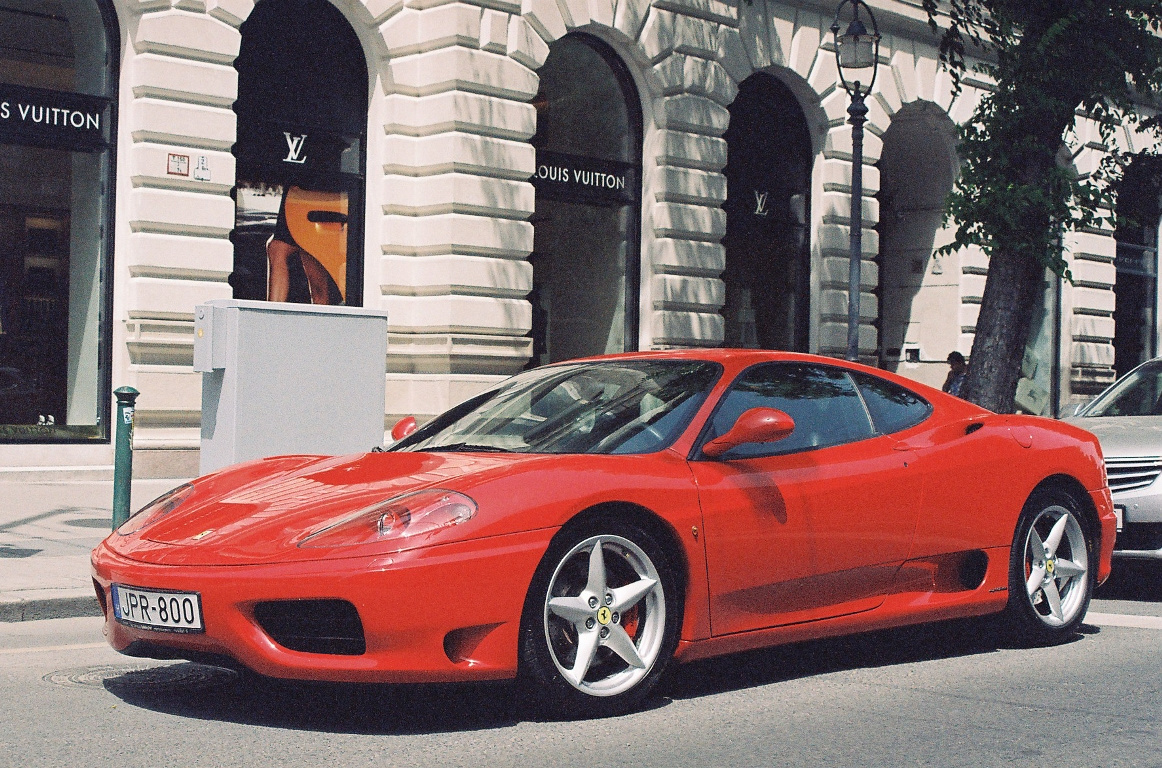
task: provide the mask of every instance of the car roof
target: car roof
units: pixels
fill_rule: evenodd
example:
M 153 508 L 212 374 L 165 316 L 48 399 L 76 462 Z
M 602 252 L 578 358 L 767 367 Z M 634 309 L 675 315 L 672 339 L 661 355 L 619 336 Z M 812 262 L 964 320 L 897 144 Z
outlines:
M 976 405 L 896 373 L 860 363 L 833 357 L 804 353 L 776 350 L 721 348 L 694 348 L 690 349 L 656 350 L 618 353 L 582 358 L 560 362 L 553 365 L 618 360 L 697 360 L 721 363 L 733 375 L 752 365 L 769 362 L 802 362 L 814 364 L 835 366 L 855 371 L 861 371 L 895 383 L 920 395 L 931 402 L 940 402 L 947 408 L 961 412 L 964 417 L 988 412 Z

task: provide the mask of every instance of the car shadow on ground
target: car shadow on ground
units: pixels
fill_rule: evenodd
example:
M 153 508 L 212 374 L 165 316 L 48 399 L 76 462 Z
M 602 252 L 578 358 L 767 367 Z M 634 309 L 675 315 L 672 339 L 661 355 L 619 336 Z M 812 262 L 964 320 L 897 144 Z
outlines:
M 949 621 L 779 646 L 690 663 L 675 670 L 666 694 L 675 699 L 686 699 L 854 669 L 880 667 L 991 653 L 1005 646 L 987 619 Z
M 519 687 L 510 683 L 403 685 L 337 684 L 274 680 L 247 673 L 233 673 L 184 662 L 164 667 L 132 670 L 106 679 L 103 687 L 130 705 L 179 716 L 277 728 L 338 733 L 396 735 L 470 731 L 509 727 L 525 720 L 541 720 L 544 716 L 523 700 Z M 858 668 L 878 667 L 996 652 L 999 646 L 995 636 L 981 620 L 957 621 L 799 643 L 700 661 L 677 667 L 643 709 L 663 708 L 675 700 L 685 700 Z M 1082 626 L 1083 633 L 1097 632 L 1096 628 Z
M 1139 560 L 1127 560 L 1117 559 L 1114 563 L 1110 577 L 1103 585 L 1096 590 L 1094 598 L 1105 600 L 1121 600 L 1151 602 L 1162 602 L 1162 563 L 1153 561 Z
M 104 680 L 104 687 L 127 704 L 178 716 L 292 730 L 371 735 L 399 735 L 484 730 L 514 725 L 522 720 L 514 686 L 510 683 L 405 685 L 304 682 L 266 678 L 247 672 L 234 673 L 183 661 L 161 669 L 135 670 Z M 153 685 L 148 678 L 157 678 L 160 671 L 165 678 L 215 677 L 215 684 L 181 685 Z

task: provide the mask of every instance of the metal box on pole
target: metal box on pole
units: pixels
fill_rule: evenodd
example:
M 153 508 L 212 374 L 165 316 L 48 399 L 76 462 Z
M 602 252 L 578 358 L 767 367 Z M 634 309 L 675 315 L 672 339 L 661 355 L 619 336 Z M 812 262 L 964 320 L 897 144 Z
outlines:
M 383 443 L 387 336 L 387 311 L 353 307 L 304 305 L 228 299 L 212 300 L 195 308 L 194 370 L 202 373 L 202 400 L 200 470 L 202 474 L 245 460 L 280 454 L 340 454 L 366 451 Z

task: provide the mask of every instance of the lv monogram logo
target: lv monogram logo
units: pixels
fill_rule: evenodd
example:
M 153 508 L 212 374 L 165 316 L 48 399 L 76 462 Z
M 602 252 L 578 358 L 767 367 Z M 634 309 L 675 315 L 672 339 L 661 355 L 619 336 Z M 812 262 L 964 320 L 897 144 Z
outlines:
M 770 213 L 767 208 L 768 192 L 765 191 L 760 193 L 757 189 L 754 192 L 756 204 L 754 215 L 766 217 Z
M 284 132 L 288 148 L 288 153 L 283 162 L 299 164 L 305 163 L 307 158 L 302 154 L 305 144 L 306 134 L 298 136 L 293 136 L 288 132 Z

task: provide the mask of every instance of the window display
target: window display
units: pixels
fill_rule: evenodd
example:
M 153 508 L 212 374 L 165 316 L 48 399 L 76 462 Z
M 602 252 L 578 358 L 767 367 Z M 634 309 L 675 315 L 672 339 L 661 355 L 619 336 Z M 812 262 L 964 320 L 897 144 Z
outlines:
M 242 27 L 242 45 L 236 64 L 239 75 L 239 97 L 233 108 L 238 116 L 238 137 L 233 151 L 237 161 L 235 229 L 230 237 L 235 247 L 234 270 L 230 278 L 235 298 L 318 304 L 362 305 L 364 150 L 366 135 L 368 74 L 362 47 L 344 16 L 325 0 L 261 0 Z
M 537 151 L 536 170 L 531 180 L 536 188 L 534 231 L 532 312 L 533 366 L 593 354 L 636 350 L 640 226 L 642 117 L 637 94 L 624 65 L 606 44 L 590 36 L 574 33 L 555 42 L 540 74 L 541 89 L 533 103 L 537 110 L 537 132 L 532 141 Z
M 809 343 L 810 288 L 810 248 L 808 230 L 813 154 L 811 138 L 804 112 L 790 89 L 774 76 L 758 72 L 741 83 L 737 97 L 730 107 L 730 124 L 724 136 L 728 146 L 728 162 L 724 172 L 727 182 L 725 253 L 724 345 L 734 347 L 807 351 Z
M 71 442 L 108 439 L 109 367 L 110 346 L 108 262 L 111 257 L 111 167 L 114 107 L 111 97 L 115 72 L 107 54 L 114 23 L 111 10 L 92 3 L 0 0 L 0 442 Z

